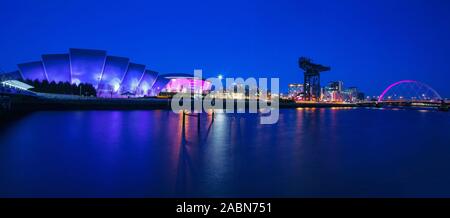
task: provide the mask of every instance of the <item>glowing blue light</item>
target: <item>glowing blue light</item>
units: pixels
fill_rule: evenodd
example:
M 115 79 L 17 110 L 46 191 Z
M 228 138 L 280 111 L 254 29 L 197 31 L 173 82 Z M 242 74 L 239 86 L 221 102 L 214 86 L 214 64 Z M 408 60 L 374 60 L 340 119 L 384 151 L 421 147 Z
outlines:
M 76 80 L 91 84 L 95 87 L 97 87 L 100 80 L 100 76 L 103 72 L 104 67 L 106 58 L 106 51 L 99 50 L 77 49 L 70 49 L 70 55 L 72 79 L 72 84 Z
M 20 64 L 18 66 L 20 71 L 24 78 L 24 79 L 37 80 L 41 80 L 39 81 L 46 80 L 47 80 L 47 75 L 46 77 L 45 69 L 41 61 L 35 61 L 37 62 L 32 62 Z
M 131 93 L 135 93 L 140 81 L 143 78 L 145 69 L 145 65 L 137 64 L 133 63 L 129 63 L 128 69 L 125 75 L 121 84 L 121 88 L 120 92 L 123 93 L 129 92 Z
M 68 54 L 44 54 L 46 55 L 42 55 L 43 64 L 49 81 L 62 82 L 66 82 L 71 81 L 71 79 L 70 58 Z

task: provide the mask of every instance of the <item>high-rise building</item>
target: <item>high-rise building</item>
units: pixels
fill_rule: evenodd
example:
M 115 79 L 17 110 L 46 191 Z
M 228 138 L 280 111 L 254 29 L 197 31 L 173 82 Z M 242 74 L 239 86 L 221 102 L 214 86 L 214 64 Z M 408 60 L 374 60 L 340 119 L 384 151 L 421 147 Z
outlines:
M 333 91 L 342 92 L 343 90 L 343 82 L 341 81 L 332 81 L 334 82 L 330 82 L 328 86 L 329 86 L 330 90 Z
M 350 87 L 348 88 L 350 97 L 349 100 L 351 102 L 357 102 L 358 100 L 358 94 L 359 92 L 357 87 Z
M 288 85 L 289 89 L 288 90 L 288 94 L 290 98 L 295 98 L 300 95 L 303 91 L 304 90 L 303 88 L 303 84 L 296 83 L 292 83 Z
M 322 95 L 321 97 L 322 101 L 331 102 L 354 102 L 363 101 L 364 99 L 364 94 L 359 92 L 358 88 L 353 86 L 346 89 L 344 88 L 343 83 L 342 81 L 333 81 L 329 83 L 328 82 L 328 86 L 325 86 L 322 90 Z
M 357 96 L 357 100 L 360 101 L 364 101 L 365 99 L 365 94 L 362 92 L 358 92 Z
M 322 92 L 322 96 L 321 97 L 322 101 L 335 102 L 339 102 L 344 101 L 344 94 L 343 82 L 341 81 L 333 81 L 329 83 L 328 82 L 328 86 L 324 87 Z

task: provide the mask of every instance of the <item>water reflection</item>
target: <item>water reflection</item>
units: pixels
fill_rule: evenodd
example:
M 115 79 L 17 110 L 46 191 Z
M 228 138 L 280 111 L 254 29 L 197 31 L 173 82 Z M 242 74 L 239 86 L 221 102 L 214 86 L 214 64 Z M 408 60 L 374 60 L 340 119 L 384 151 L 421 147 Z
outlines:
M 188 149 L 188 143 L 186 139 L 185 138 L 185 129 L 186 128 L 182 127 L 181 141 L 179 148 L 178 164 L 177 169 L 176 184 L 176 190 L 175 188 L 176 193 L 178 193 L 182 195 L 187 193 L 187 192 L 191 187 L 192 183 L 192 179 L 194 172 L 193 164 L 192 163 L 191 156 Z
M 449 170 L 450 148 L 446 145 L 450 139 L 447 131 L 450 127 L 449 114 L 433 112 L 425 113 L 416 110 L 326 109 L 303 108 L 295 110 L 280 110 L 280 121 L 273 125 L 261 125 L 257 114 L 215 114 L 214 123 L 210 114 L 202 114 L 199 129 L 197 125 L 198 117 L 186 116 L 184 126 L 182 115 L 166 111 L 89 111 L 43 112 L 32 114 L 7 128 L 0 139 L 0 196 L 19 196 L 138 197 L 210 196 L 265 197 L 369 196 L 373 195 L 398 196 L 405 194 L 450 194 L 450 176 L 443 173 Z M 441 182 L 433 184 L 423 178 L 439 178 Z

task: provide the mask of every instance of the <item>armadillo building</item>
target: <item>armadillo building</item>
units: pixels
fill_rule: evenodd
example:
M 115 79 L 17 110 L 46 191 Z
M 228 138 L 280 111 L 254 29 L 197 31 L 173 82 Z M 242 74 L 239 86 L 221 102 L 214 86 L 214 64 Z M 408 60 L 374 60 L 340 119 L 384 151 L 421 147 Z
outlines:
M 18 71 L 10 73 L 19 79 L 28 80 L 37 80 L 41 81 L 46 80 L 50 82 L 69 82 L 73 84 L 86 83 L 93 85 L 96 89 L 99 97 L 141 96 L 153 96 L 157 95 L 161 92 L 174 92 L 187 91 L 204 92 L 210 90 L 210 83 L 200 78 L 196 78 L 188 74 L 170 74 L 160 75 L 155 71 L 147 69 L 145 65 L 132 62 L 129 58 L 116 56 L 107 55 L 106 51 L 101 50 L 83 49 L 69 49 L 69 53 L 61 54 L 43 54 L 40 61 L 36 61 L 18 64 Z

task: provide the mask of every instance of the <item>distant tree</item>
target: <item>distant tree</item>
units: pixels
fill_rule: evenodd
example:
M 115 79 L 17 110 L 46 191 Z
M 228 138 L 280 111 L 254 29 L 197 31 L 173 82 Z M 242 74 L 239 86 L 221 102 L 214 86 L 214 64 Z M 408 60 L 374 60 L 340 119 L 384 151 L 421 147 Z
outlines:
M 43 80 L 41 84 L 41 88 L 42 92 L 48 93 L 52 93 L 50 92 L 50 88 L 49 85 L 50 87 L 48 80 Z
M 48 92 L 51 93 L 58 93 L 57 86 L 57 85 L 55 81 L 53 81 L 49 83 L 48 88 Z
M 70 84 L 71 88 L 71 94 L 73 95 L 77 95 L 77 89 L 78 91 L 77 86 L 76 84 Z
M 55 81 L 51 81 L 50 83 L 46 80 L 41 81 L 37 80 L 37 79 L 33 81 L 29 79 L 28 79 L 24 81 L 24 82 L 34 87 L 32 90 L 33 91 L 45 93 L 66 94 L 76 95 L 89 96 L 97 96 L 97 93 L 95 88 L 92 84 L 84 83 L 80 83 L 79 85 L 75 84 L 72 84 L 68 82 L 60 82 L 56 83 Z
M 64 94 L 66 94 L 64 88 L 64 86 L 63 81 L 62 83 L 61 81 L 56 84 L 56 89 L 57 93 Z
M 71 84 L 68 82 L 64 82 L 62 86 L 63 86 L 64 94 L 73 94 Z
M 82 94 L 86 96 L 96 96 L 96 91 L 95 87 L 91 84 L 85 83 L 81 84 L 80 85 L 82 90 Z
M 32 86 L 34 87 L 33 91 L 42 92 L 42 86 L 38 79 L 36 79 L 32 82 Z
M 86 95 L 86 85 L 83 83 L 81 83 L 77 85 L 79 91 L 79 95 L 84 96 Z

